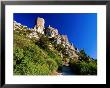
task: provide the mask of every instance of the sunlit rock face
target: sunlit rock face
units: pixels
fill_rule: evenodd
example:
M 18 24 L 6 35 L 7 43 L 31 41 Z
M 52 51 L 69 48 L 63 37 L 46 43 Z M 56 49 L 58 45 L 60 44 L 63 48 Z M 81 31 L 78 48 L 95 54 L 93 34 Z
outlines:
M 61 35 L 61 42 L 64 47 L 69 43 L 68 40 L 68 39 L 67 35 Z
M 61 36 L 59 35 L 57 35 L 56 39 L 56 43 L 59 44 L 61 44 Z
M 49 37 L 49 38 L 53 38 L 57 37 L 58 33 L 58 30 L 54 28 L 49 25 L 49 27 L 45 29 L 45 35 Z
M 51 42 L 55 43 L 56 44 L 61 44 L 63 47 L 64 45 L 65 51 L 64 53 L 61 53 L 61 57 L 63 57 L 63 54 L 67 54 L 68 55 L 70 59 L 78 60 L 78 57 L 77 52 L 79 52 L 79 51 L 77 48 L 76 50 L 72 43 L 70 43 L 69 39 L 68 41 L 68 36 L 67 35 L 63 35 L 59 34 L 58 29 L 52 27 L 49 25 L 46 29 L 45 24 L 45 20 L 42 18 L 38 17 L 36 21 L 36 24 L 34 28 L 28 28 L 28 27 L 16 22 L 15 20 L 13 26 L 14 26 L 14 30 L 19 31 L 19 30 L 22 31 L 30 31 L 29 35 L 28 33 L 27 36 L 29 38 L 35 38 L 36 40 L 36 41 L 40 39 L 39 33 L 41 35 L 47 36 Z M 50 48 L 53 48 L 51 47 L 53 46 L 49 45 Z
M 29 38 L 33 38 L 33 37 L 37 39 L 39 39 L 39 37 L 37 33 L 35 32 L 33 32 L 28 35 Z
M 13 23 L 13 29 L 16 30 L 24 30 L 28 29 L 28 27 L 24 25 L 22 25 L 22 24 L 15 21 Z

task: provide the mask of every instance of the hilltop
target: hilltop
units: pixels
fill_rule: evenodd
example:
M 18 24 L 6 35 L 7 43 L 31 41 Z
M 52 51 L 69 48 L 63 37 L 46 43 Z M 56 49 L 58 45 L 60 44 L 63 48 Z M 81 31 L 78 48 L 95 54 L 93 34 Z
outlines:
M 44 26 L 45 22 L 45 20 L 44 19 L 39 17 L 37 20 L 36 24 L 34 28 L 28 28 L 28 27 L 21 24 L 15 21 L 14 22 L 14 74 L 17 75 L 58 75 L 58 71 L 61 70 L 63 65 L 67 65 L 74 66 L 74 63 L 79 62 L 77 63 L 81 62 L 80 58 L 80 54 L 77 48 L 75 48 L 73 44 L 69 42 L 67 35 L 59 34 L 58 29 L 55 28 L 50 26 L 50 25 L 47 27 Z M 88 58 L 85 60 L 90 61 L 91 61 L 90 57 L 88 60 Z

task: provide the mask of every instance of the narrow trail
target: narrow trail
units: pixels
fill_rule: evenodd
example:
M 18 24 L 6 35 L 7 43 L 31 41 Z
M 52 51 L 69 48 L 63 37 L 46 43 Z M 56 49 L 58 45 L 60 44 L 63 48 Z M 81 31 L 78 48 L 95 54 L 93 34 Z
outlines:
M 60 70 L 59 75 L 75 75 L 75 73 L 72 69 L 71 71 L 71 67 L 67 65 L 68 66 L 63 65 L 62 69 Z
M 63 66 L 62 69 L 62 75 L 75 75 L 75 73 L 73 72 L 69 66 Z

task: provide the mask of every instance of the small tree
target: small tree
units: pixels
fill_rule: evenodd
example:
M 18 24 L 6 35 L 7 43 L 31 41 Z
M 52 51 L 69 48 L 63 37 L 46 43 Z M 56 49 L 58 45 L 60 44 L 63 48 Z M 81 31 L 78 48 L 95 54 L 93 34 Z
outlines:
M 78 55 L 79 55 L 79 58 L 84 61 L 86 61 L 87 57 L 87 55 L 84 50 L 81 50 Z

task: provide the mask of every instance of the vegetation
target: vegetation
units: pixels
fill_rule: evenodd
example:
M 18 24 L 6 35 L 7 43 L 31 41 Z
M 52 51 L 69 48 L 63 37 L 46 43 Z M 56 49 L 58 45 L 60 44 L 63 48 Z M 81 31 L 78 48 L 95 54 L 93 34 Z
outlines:
M 49 41 L 47 40 L 45 39 L 47 38 L 42 38 L 42 40 L 37 41 L 41 43 L 37 43 L 34 41 L 26 37 L 25 33 L 21 32 L 21 30 L 17 31 L 14 31 L 14 50 L 13 48 L 14 54 L 13 53 L 14 57 L 14 65 L 13 63 L 14 67 L 14 74 L 17 75 L 47 75 L 52 74 L 53 71 L 57 71 L 58 67 L 62 65 L 62 58 L 59 56 L 58 51 L 54 50 L 50 50 L 48 46 Z
M 77 74 L 82 75 L 96 75 L 97 73 L 97 60 L 95 60 L 91 58 L 88 56 L 87 55 L 84 50 L 81 50 L 79 53 L 79 60 L 77 61 L 72 60 L 70 61 L 70 65 L 73 71 L 74 70 Z
M 97 73 L 97 61 L 95 58 L 95 60 L 89 56 L 88 56 L 84 50 L 79 51 L 81 52 L 75 52 L 78 54 L 79 58 L 78 60 L 70 58 L 68 54 L 66 54 L 65 50 L 67 49 L 61 44 L 56 44 L 47 37 L 45 35 L 39 34 L 38 35 L 40 38 L 36 40 L 35 38 L 29 38 L 26 36 L 32 32 L 32 31 L 22 27 L 22 30 L 18 29 L 14 30 L 14 43 L 13 56 L 14 56 L 13 60 L 13 64 L 14 70 L 13 68 L 14 75 L 50 75 L 54 72 L 56 71 L 57 72 L 60 68 L 60 71 L 62 67 L 64 62 L 67 61 L 69 61 L 69 64 L 71 68 L 76 74 L 83 75 L 96 75 Z

